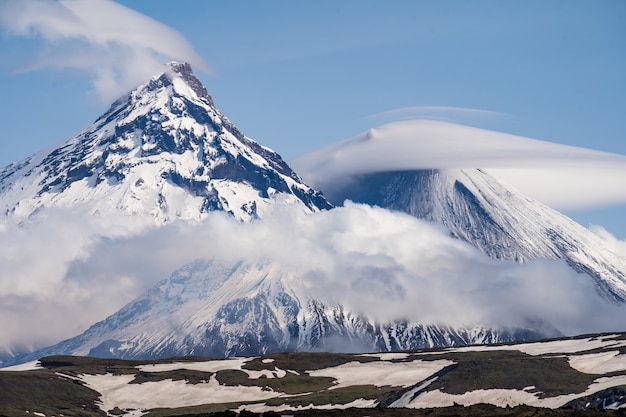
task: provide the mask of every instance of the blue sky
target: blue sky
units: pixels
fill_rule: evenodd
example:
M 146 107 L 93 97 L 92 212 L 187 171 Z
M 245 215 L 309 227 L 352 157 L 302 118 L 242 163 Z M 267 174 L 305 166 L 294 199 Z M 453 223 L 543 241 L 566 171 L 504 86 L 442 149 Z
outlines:
M 554 1 L 326 1 L 304 2 L 280 1 L 197 1 L 157 2 L 145 0 L 128 0 L 117 2 L 164 25 L 149 24 L 138 43 L 153 41 L 162 57 L 189 57 L 219 108 L 247 135 L 289 159 L 386 122 L 413 117 L 435 118 L 562 144 L 567 144 L 626 155 L 626 1 Z M 0 89 L 3 93 L 0 144 L 0 165 L 4 166 L 64 140 L 97 118 L 138 74 L 123 74 L 132 62 L 142 62 L 132 49 L 101 57 L 91 53 L 93 44 L 125 41 L 81 36 L 71 39 L 51 35 L 34 26 L 20 31 L 5 15 L 0 46 Z M 621 239 L 626 238 L 626 204 L 565 213 L 583 224 L 600 224 Z M 129 60 L 117 66 L 112 82 L 93 86 L 94 62 L 105 67 L 108 59 Z M 108 13 L 97 16 L 101 21 L 122 22 L 121 17 Z M 31 0 L 33 7 L 46 7 L 57 2 Z M 95 34 L 105 33 L 103 27 L 85 28 Z M 0 0 L 0 7 L 14 6 L 17 2 Z M 109 1 L 97 0 L 90 4 L 103 4 Z

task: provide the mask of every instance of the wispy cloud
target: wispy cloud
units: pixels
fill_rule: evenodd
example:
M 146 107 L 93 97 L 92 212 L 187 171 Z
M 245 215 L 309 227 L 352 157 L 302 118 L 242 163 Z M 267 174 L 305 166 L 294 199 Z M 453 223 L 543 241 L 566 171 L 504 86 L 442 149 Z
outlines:
M 365 118 L 369 121 L 381 124 L 403 120 L 422 119 L 438 120 L 459 123 L 466 123 L 470 121 L 489 119 L 510 117 L 509 115 L 499 112 L 487 110 L 447 106 L 412 106 L 389 110 L 371 115 Z
M 556 144 L 508 134 L 461 125 L 431 120 L 409 120 L 386 124 L 294 159 L 290 163 L 305 180 L 323 191 L 353 175 L 366 173 L 418 169 L 473 168 L 486 169 L 499 179 L 520 190 L 525 194 L 557 209 L 574 209 L 605 206 L 613 204 L 626 203 L 626 156 L 576 147 Z
M 209 66 L 195 51 L 180 33 L 157 21 L 110 0 L 28 0 L 7 0 L 0 5 L 0 24 L 9 35 L 40 38 L 44 43 L 43 51 L 20 69 L 28 71 L 49 68 L 86 70 L 93 78 L 94 90 L 104 102 L 108 102 L 131 89 L 159 71 L 162 64 L 169 60 L 187 61 L 201 69 L 210 70 Z

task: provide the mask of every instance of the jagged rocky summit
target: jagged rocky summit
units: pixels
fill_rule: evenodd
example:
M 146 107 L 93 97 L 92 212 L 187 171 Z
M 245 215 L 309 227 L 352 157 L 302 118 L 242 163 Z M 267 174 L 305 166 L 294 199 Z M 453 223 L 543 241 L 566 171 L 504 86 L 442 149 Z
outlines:
M 21 162 L 0 169 L 0 216 L 22 222 L 46 207 L 76 207 L 93 215 L 126 214 L 135 217 L 138 221 L 160 225 L 178 219 L 201 219 L 214 210 L 225 211 L 242 220 L 256 218 L 276 199 L 302 205 L 304 210 L 313 211 L 331 208 L 323 196 L 306 185 L 302 181 L 277 153 L 244 136 L 216 107 L 206 89 L 194 75 L 189 63 L 168 63 L 165 71 L 114 103 L 109 110 L 86 129 L 60 146 L 37 154 Z

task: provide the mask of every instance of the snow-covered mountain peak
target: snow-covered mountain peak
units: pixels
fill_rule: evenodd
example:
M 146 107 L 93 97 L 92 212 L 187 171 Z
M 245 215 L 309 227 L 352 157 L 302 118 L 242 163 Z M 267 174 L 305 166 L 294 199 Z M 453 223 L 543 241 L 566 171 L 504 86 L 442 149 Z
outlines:
M 612 301 L 622 302 L 626 301 L 626 259 L 611 250 L 606 241 L 564 215 L 537 201 L 527 197 L 497 179 L 486 170 L 449 168 L 440 169 L 373 172 L 336 180 L 336 187 L 323 190 L 332 203 L 339 205 L 346 199 L 408 213 L 422 219 L 442 224 L 448 228 L 452 236 L 471 244 L 492 258 L 508 260 L 524 263 L 538 258 L 563 259 L 578 272 L 587 274 L 593 279 L 600 294 Z
M 209 104 L 214 105 L 212 98 L 202 83 L 197 79 L 193 73 L 192 66 L 188 63 L 173 62 L 166 63 L 166 67 L 171 71 L 166 71 L 160 78 L 164 76 L 168 77 L 170 81 L 174 82 L 175 77 L 180 77 L 193 91 L 197 96 L 199 98 L 207 100 Z
M 4 216 L 25 219 L 43 207 L 58 206 L 81 206 L 91 214 L 124 213 L 140 217 L 144 222 L 162 224 L 178 218 L 201 219 L 211 210 L 226 211 L 243 220 L 258 217 L 274 199 L 302 205 L 304 210 L 318 210 L 330 207 L 323 196 L 304 184 L 279 155 L 242 134 L 215 106 L 205 87 L 194 75 L 190 64 L 173 62 L 166 65 L 164 72 L 113 103 L 109 110 L 83 131 L 59 147 L 45 151 L 0 170 L 0 209 Z

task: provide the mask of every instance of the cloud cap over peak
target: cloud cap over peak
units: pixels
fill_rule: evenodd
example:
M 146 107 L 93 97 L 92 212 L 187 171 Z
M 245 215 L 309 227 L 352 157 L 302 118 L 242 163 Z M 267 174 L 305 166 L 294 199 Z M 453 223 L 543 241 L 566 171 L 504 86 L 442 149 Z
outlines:
M 440 121 L 419 119 L 402 121 L 386 124 L 299 157 L 290 162 L 297 172 L 309 183 L 323 191 L 326 186 L 354 175 L 377 172 L 424 169 L 475 168 L 486 169 L 499 179 L 511 185 L 527 195 L 558 209 L 572 209 L 626 203 L 626 156 L 547 142 L 509 134 Z
M 110 101 L 131 89 L 159 71 L 163 62 L 174 59 L 189 62 L 198 68 L 208 71 L 211 69 L 181 34 L 166 25 L 110 0 L 63 0 L 59 1 L 45 0 L 20 1 L 8 0 L 0 6 L 0 25 L 11 35 L 40 38 L 45 44 L 45 51 L 33 59 L 23 70 L 36 70 L 45 68 L 86 70 L 93 75 L 94 89 L 102 101 Z

